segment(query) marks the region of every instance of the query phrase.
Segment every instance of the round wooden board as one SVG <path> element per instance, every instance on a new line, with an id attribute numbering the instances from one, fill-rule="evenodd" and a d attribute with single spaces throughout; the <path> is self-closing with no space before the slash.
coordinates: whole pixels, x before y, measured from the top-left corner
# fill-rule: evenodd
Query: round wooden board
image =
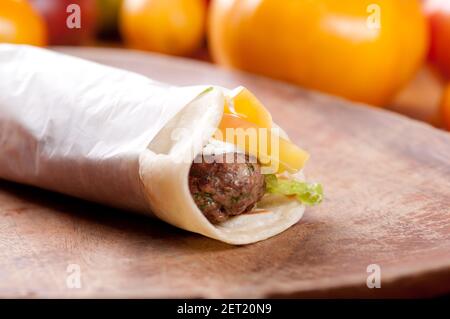
<path id="1" fill-rule="evenodd" d="M 327 197 L 322 205 L 307 210 L 305 216 L 298 224 L 274 238 L 248 246 L 235 247 L 180 230 L 155 220 L 45 191 L 6 182 L 0 182 L 0 297 L 411 297 L 436 295 L 450 292 L 450 135 L 395 114 L 300 89 L 290 85 L 242 73 L 223 70 L 205 63 L 129 51 L 105 49 L 79 49 L 59 48 L 63 52 L 141 73 L 155 79 L 180 85 L 215 84 L 230 87 L 244 85 L 256 94 L 271 111 L 276 121 L 289 133 L 293 140 L 310 152 L 312 157 L 306 169 L 308 179 L 323 182 Z M 368 289 L 368 265 L 379 265 L 381 274 L 381 288 Z M 81 288 L 71 288 L 66 282 L 77 268 L 69 268 L 71 264 L 78 264 L 81 276 Z"/>

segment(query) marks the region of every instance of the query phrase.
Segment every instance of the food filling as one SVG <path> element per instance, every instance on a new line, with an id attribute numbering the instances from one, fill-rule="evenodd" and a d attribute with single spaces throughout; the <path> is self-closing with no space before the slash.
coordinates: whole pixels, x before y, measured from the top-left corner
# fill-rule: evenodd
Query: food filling
<path id="1" fill-rule="evenodd" d="M 194 162 L 191 167 L 189 175 L 189 188 L 194 200 L 198 207 L 209 221 L 214 224 L 222 222 L 233 216 L 249 212 L 262 197 L 266 192 L 264 175 L 261 174 L 261 168 L 255 159 L 241 153 L 226 153 L 218 155 L 199 155 Z"/>
<path id="2" fill-rule="evenodd" d="M 216 133 L 200 155 L 194 160 L 189 173 L 189 188 L 195 203 L 209 221 L 215 224 L 225 221 L 231 217 L 250 212 L 265 194 L 273 194 L 285 196 L 306 205 L 314 205 L 320 203 L 323 197 L 323 190 L 320 184 L 296 180 L 293 176 L 302 169 L 309 156 L 307 152 L 301 149 L 287 139 L 274 132 L 271 115 L 258 100 L 246 88 L 239 88 L 227 102 L 224 107 L 224 115 Z M 236 129 L 233 135 L 229 136 L 229 129 Z"/>

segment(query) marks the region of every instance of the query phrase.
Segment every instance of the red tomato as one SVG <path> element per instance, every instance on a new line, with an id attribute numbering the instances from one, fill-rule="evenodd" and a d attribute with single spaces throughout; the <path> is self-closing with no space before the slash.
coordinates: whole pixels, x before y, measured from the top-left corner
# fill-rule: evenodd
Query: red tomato
<path id="1" fill-rule="evenodd" d="M 450 84 L 449 84 L 446 89 L 444 93 L 444 95 L 442 103 L 442 112 L 444 127 L 445 125 L 446 129 L 450 131 Z"/>
<path id="2" fill-rule="evenodd" d="M 429 55 L 430 61 L 436 65 L 447 77 L 450 77 L 450 0 L 427 0 L 425 3 L 425 11 L 429 19 L 431 34 L 431 45 Z"/>
<path id="3" fill-rule="evenodd" d="M 30 2 L 44 18 L 47 24 L 49 35 L 49 44 L 54 45 L 77 45 L 89 43 L 93 38 L 96 32 L 95 23 L 97 11 L 96 2 L 93 0 L 31 0 Z M 77 27 L 70 28 L 67 23 L 73 17 L 75 18 L 78 13 L 80 25 Z"/>

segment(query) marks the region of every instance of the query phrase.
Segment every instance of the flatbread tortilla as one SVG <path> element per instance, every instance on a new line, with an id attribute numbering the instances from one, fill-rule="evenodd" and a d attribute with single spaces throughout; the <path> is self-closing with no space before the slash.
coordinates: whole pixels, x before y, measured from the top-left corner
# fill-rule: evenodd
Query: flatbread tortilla
<path id="1" fill-rule="evenodd" d="M 297 201 L 271 195 L 264 197 L 251 213 L 234 217 L 219 225 L 212 225 L 196 206 L 188 187 L 188 176 L 191 163 L 209 141 L 222 116 L 225 99 L 229 98 L 230 91 L 222 87 L 204 86 L 178 87 L 154 81 L 144 76 L 38 48 L 21 45 L 0 44 L 0 102 L 0 178 L 44 188 L 112 206 L 157 217 L 175 226 L 232 244 L 248 244 L 274 236 L 296 223 L 303 215 L 304 207 Z M 189 134 L 174 134 L 180 128 Z"/>

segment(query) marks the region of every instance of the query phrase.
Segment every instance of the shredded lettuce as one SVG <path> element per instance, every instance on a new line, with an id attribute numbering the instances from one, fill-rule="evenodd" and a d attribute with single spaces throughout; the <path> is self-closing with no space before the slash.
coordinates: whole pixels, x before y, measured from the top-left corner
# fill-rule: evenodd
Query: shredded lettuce
<path id="1" fill-rule="evenodd" d="M 265 175 L 266 189 L 268 193 L 285 195 L 286 196 L 295 196 L 297 200 L 306 205 L 311 206 L 318 204 L 322 201 L 323 197 L 323 189 L 321 184 L 315 183 L 300 182 L 295 180 L 279 179 L 275 174 L 269 174 Z"/>

